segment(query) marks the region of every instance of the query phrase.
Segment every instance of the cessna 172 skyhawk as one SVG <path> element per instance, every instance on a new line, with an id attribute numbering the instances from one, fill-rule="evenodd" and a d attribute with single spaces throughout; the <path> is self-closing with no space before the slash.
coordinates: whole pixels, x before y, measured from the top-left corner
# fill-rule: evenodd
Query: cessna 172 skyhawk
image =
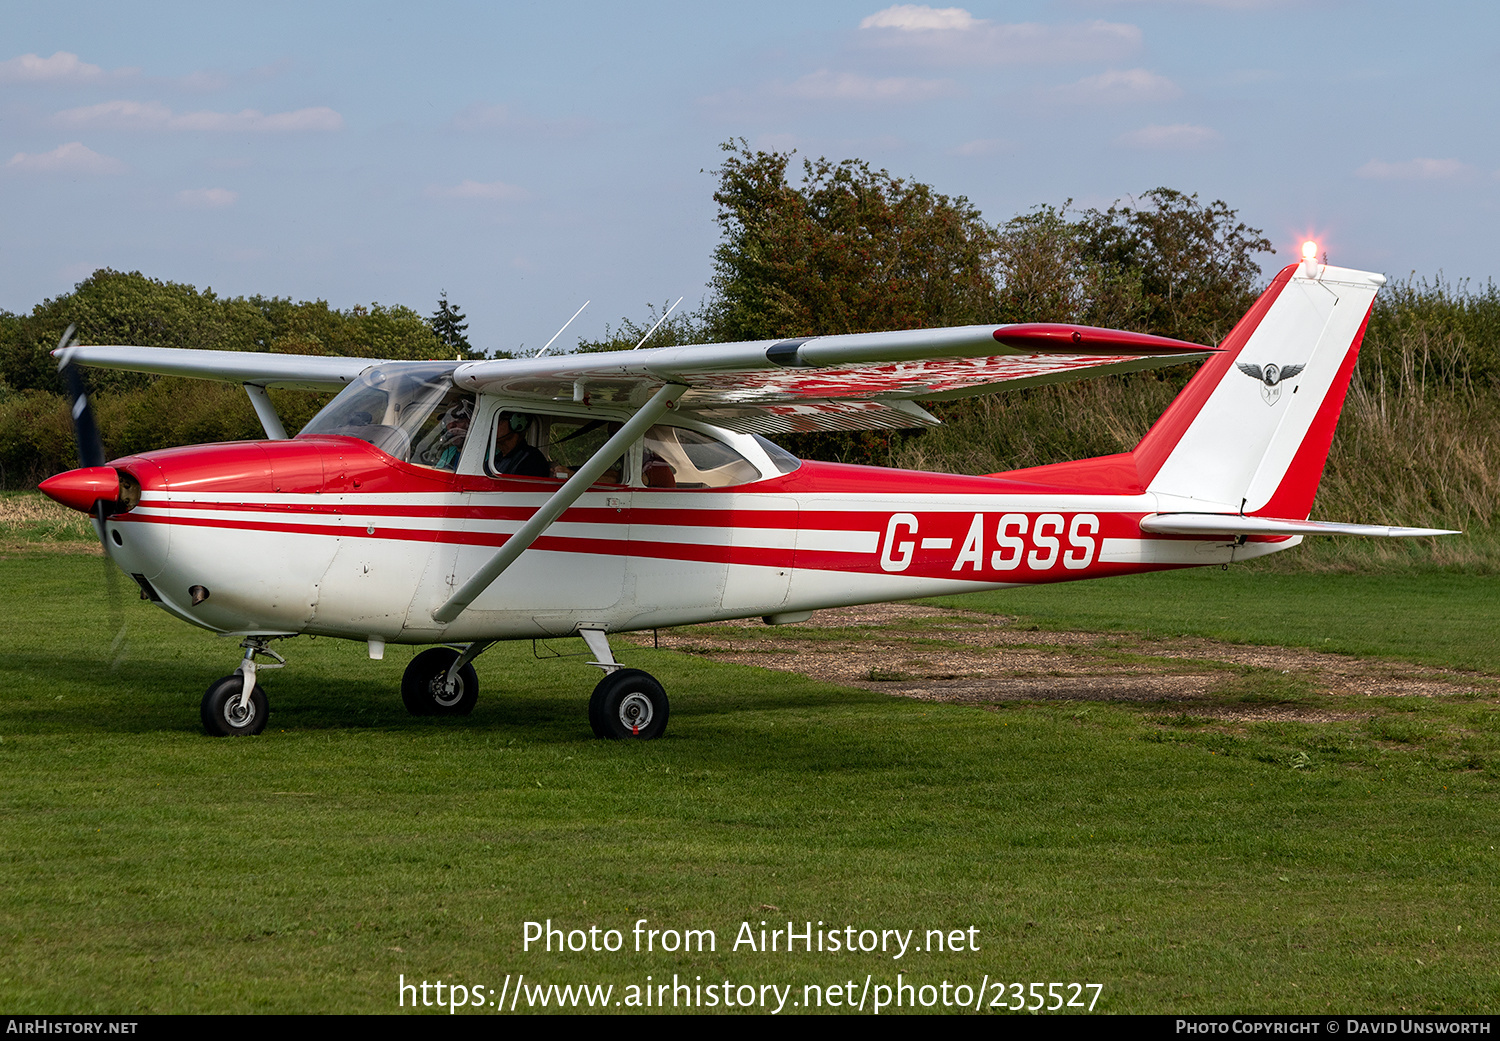
<path id="1" fill-rule="evenodd" d="M 268 714 L 257 671 L 284 662 L 270 641 L 304 633 L 363 640 L 377 659 L 388 642 L 439 645 L 414 657 L 402 680 L 403 701 L 412 713 L 467 714 L 479 693 L 472 660 L 496 640 L 581 635 L 605 675 L 589 702 L 590 725 L 600 737 L 660 737 L 668 721 L 668 699 L 656 679 L 615 662 L 607 634 L 760 615 L 770 624 L 800 621 L 821 608 L 1250 559 L 1297 545 L 1305 534 L 1434 535 L 1434 530 L 1314 522 L 1307 520 L 1381 275 L 1319 265 L 1313 251 L 1282 271 L 1217 349 L 1141 334 L 1059 325 L 981 326 L 460 363 L 410 362 L 119 346 L 69 346 L 57 352 L 75 390 L 82 467 L 43 482 L 47 495 L 94 515 L 104 549 L 157 606 L 198 627 L 243 638 L 242 665 L 207 689 L 200 714 L 210 734 L 258 734 Z M 1208 359 L 1133 452 L 986 476 L 963 476 L 800 461 L 762 436 L 781 432 L 913 427 L 937 422 L 915 403 L 1201 359 Z M 269 439 L 143 452 L 106 464 L 73 364 L 243 383 Z M 294 439 L 286 437 L 265 388 L 343 389 Z"/>

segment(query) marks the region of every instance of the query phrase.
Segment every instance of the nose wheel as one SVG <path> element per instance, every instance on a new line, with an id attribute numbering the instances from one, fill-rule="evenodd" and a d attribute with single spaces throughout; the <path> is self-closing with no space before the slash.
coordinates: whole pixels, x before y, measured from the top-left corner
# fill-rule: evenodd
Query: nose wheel
<path id="1" fill-rule="evenodd" d="M 669 703 L 663 688 L 655 678 L 640 670 L 621 668 L 605 676 L 596 687 L 590 701 L 589 712 L 590 722 L 596 736 L 609 739 L 656 739 L 664 733 L 669 715 Z"/>
<path id="2" fill-rule="evenodd" d="M 205 731 L 211 736 L 246 736 L 262 733 L 268 718 L 268 700 L 261 686 L 254 683 L 248 697 L 244 697 L 244 680 L 242 674 L 236 673 L 220 679 L 209 687 L 202 701 L 201 718 Z"/>
<path id="3" fill-rule="evenodd" d="M 283 667 L 285 658 L 269 647 L 269 637 L 249 637 L 240 644 L 245 652 L 240 667 L 236 672 L 217 681 L 208 688 L 201 703 L 201 720 L 206 733 L 211 736 L 247 736 L 259 734 L 264 730 L 268 719 L 268 700 L 264 691 L 257 681 L 257 674 L 260 669 Z M 256 655 L 271 658 L 271 662 L 257 664 Z"/>

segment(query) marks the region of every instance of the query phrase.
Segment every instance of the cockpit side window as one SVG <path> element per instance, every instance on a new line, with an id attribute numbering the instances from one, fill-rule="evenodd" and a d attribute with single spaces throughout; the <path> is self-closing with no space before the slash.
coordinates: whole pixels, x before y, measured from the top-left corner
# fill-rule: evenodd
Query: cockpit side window
<path id="1" fill-rule="evenodd" d="M 485 463 L 486 472 L 492 476 L 555 477 L 553 468 L 546 454 L 537 447 L 538 439 L 544 440 L 548 417 L 538 417 L 526 412 L 503 409 L 495 414 L 492 435 L 489 440 Z"/>
<path id="2" fill-rule="evenodd" d="M 618 421 L 582 417 L 541 415 L 503 409 L 497 413 L 485 466 L 491 476 L 522 476 L 567 478 L 594 456 L 621 426 Z M 623 459 L 613 463 L 598 480 L 602 484 L 622 484 Z"/>
<path id="3" fill-rule="evenodd" d="M 548 417 L 543 447 L 559 476 L 569 476 L 593 457 L 622 426 L 621 422 L 599 419 L 571 417 Z M 623 456 L 610 464 L 598 481 L 603 484 L 622 484 L 625 461 Z"/>

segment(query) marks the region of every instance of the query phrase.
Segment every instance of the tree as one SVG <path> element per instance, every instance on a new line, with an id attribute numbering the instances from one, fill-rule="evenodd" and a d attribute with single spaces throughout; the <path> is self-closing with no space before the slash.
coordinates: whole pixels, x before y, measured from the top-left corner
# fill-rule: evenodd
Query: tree
<path id="1" fill-rule="evenodd" d="M 1248 308 L 1258 290 L 1261 269 L 1255 258 L 1260 252 L 1275 252 L 1261 231 L 1238 221 L 1236 212 L 1220 199 L 1206 206 L 1199 203 L 1197 195 L 1158 186 L 1139 197 L 1146 204 L 1128 208 L 1117 203 L 1105 211 L 1087 210 L 1077 224 L 1084 258 L 1100 265 L 1115 278 L 1138 279 L 1142 298 L 1141 326 L 1149 331 L 1194 342 L 1218 343 Z"/>
<path id="2" fill-rule="evenodd" d="M 455 306 L 448 303 L 445 289 L 441 292 L 438 308 L 427 321 L 432 330 L 445 349 L 456 356 L 471 357 L 478 357 L 465 335 L 468 325 L 465 315 Z"/>
<path id="3" fill-rule="evenodd" d="M 1088 255 L 1086 229 L 1081 223 L 1067 220 L 1065 202 L 1062 207 L 1038 206 L 1029 213 L 1012 218 L 1000 231 L 995 272 L 1001 305 L 999 320 L 1009 322 L 1059 322 L 1114 328 L 1137 328 L 1145 317 L 1139 274 L 1130 270 L 1119 270 Z"/>
<path id="4" fill-rule="evenodd" d="M 793 153 L 751 151 L 744 141 L 726 143 L 715 199 L 724 240 L 716 250 L 710 324 L 717 340 L 740 340 L 956 325 L 992 320 L 998 306 L 991 269 L 997 246 L 997 234 L 965 198 L 940 195 L 923 183 L 895 178 L 858 160 L 805 160 L 800 188 L 787 183 L 787 168 Z"/>
<path id="5" fill-rule="evenodd" d="M 82 344 L 113 344 L 420 360 L 453 356 L 417 311 L 398 305 L 371 304 L 338 311 L 325 301 L 297 302 L 277 297 L 220 297 L 211 290 L 101 268 L 72 291 L 42 302 L 25 315 L 0 314 L 0 484 L 26 484 L 72 465 L 73 442 L 55 359 L 50 354 L 66 326 L 74 324 Z M 108 453 L 115 455 L 178 444 L 261 436 L 259 424 L 242 389 L 232 385 L 94 368 L 88 376 Z M 287 428 L 298 429 L 326 400 L 328 395 L 272 390 L 272 396 Z"/>
<path id="6" fill-rule="evenodd" d="M 662 315 L 668 312 L 670 305 L 663 302 L 659 312 L 656 304 L 648 304 L 646 314 L 640 323 L 623 316 L 618 327 L 606 324 L 604 335 L 595 340 L 580 339 L 574 351 L 584 353 L 633 350 L 638 344 L 647 348 L 710 342 L 713 333 L 705 326 L 704 310 L 701 306 L 697 311 L 675 311 L 657 324 Z M 641 343 L 649 331 L 650 337 Z"/>

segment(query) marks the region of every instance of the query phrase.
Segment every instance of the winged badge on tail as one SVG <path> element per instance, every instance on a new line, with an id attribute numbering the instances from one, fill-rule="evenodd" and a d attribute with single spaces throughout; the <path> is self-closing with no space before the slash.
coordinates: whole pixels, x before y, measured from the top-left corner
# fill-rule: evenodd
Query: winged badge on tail
<path id="1" fill-rule="evenodd" d="M 1262 383 L 1261 394 L 1268 406 L 1275 405 L 1281 395 L 1281 384 L 1293 378 L 1303 371 L 1306 366 L 1301 364 L 1280 366 L 1274 363 L 1269 363 L 1263 367 L 1259 365 L 1244 363 L 1237 363 L 1237 367 L 1241 372 Z"/>

